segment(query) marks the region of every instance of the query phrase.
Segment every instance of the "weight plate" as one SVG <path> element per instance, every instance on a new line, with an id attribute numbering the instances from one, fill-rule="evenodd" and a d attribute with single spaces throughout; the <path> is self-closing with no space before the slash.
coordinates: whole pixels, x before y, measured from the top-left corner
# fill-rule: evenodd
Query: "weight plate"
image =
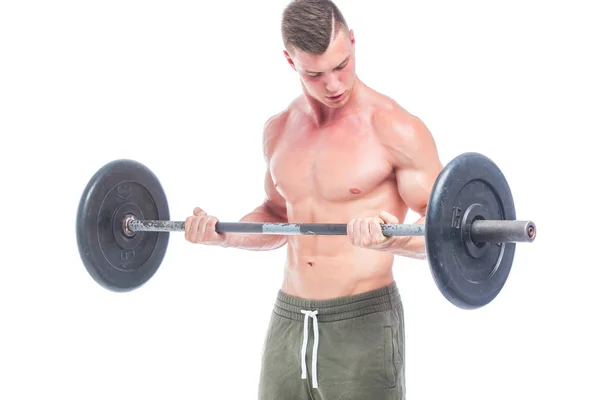
<path id="1" fill-rule="evenodd" d="M 437 286 L 442 293 L 452 304 L 465 309 L 474 309 L 487 305 L 500 293 L 508 277 L 513 261 L 516 243 L 473 243 L 462 225 L 479 218 L 494 220 L 516 220 L 516 215 L 513 197 L 506 179 L 496 164 L 487 157 L 477 153 L 464 153 L 447 164 L 437 178 L 430 196 L 426 219 L 425 235 L 426 247 L 430 268 Z"/>
<path id="2" fill-rule="evenodd" d="M 95 173 L 87 185 L 81 197 L 77 212 L 76 229 L 79 253 L 88 272 L 100 285 L 110 290 L 118 292 L 131 291 L 143 285 L 155 274 L 165 256 L 169 238 L 169 232 L 136 232 L 132 234 L 125 234 L 123 220 L 131 215 L 140 220 L 169 220 L 169 210 L 166 196 L 158 179 L 147 167 L 133 160 L 117 160 L 107 164 Z"/>

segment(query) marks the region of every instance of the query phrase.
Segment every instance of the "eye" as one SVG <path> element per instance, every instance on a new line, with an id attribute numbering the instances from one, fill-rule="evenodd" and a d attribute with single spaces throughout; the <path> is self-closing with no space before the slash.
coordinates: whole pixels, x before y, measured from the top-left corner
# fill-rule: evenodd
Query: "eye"
<path id="1" fill-rule="evenodd" d="M 344 69 L 347 65 L 347 62 L 345 63 L 344 64 L 337 67 L 336 70 L 340 70 Z"/>

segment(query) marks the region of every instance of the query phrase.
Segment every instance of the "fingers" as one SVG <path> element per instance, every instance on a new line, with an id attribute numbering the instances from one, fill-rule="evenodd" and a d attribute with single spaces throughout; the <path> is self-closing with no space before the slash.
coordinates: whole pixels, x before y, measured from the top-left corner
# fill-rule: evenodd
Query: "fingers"
<path id="1" fill-rule="evenodd" d="M 366 248 L 376 249 L 390 239 L 382 234 L 382 224 L 393 224 L 398 223 L 398 219 L 394 216 L 384 211 L 382 211 L 379 216 L 373 217 L 356 218 L 351 220 L 348 224 L 347 228 L 348 240 L 355 246 Z"/>
<path id="2" fill-rule="evenodd" d="M 364 247 L 368 247 L 377 241 L 377 231 L 381 232 L 380 226 L 376 219 L 370 218 L 353 219 L 348 223 L 347 228 L 348 239 L 353 246 Z"/>
<path id="3" fill-rule="evenodd" d="M 206 216 L 201 214 L 196 216 L 192 224 L 192 235 L 191 235 L 193 243 L 201 243 L 203 240 L 204 232 L 203 225 L 205 225 L 205 222 Z"/>
<path id="4" fill-rule="evenodd" d="M 218 220 L 216 217 L 208 215 L 205 211 L 198 207 L 193 209 L 193 216 L 188 217 L 185 222 L 185 239 L 191 243 L 216 244 L 222 242 L 222 237 L 216 231 L 216 224 Z"/>
<path id="5" fill-rule="evenodd" d="M 369 247 L 371 244 L 371 236 L 370 232 L 371 218 L 365 218 L 360 221 L 360 234 L 361 238 L 360 243 L 363 247 Z"/>
<path id="6" fill-rule="evenodd" d="M 399 219 L 393 215 L 386 211 L 382 211 L 379 215 L 381 217 L 384 224 L 399 224 Z"/>
<path id="7" fill-rule="evenodd" d="M 383 222 L 380 218 L 372 218 L 369 225 L 371 243 L 369 244 L 374 244 L 378 245 L 385 241 L 385 238 L 382 233 L 382 229 L 381 224 L 382 226 Z"/>
<path id="8" fill-rule="evenodd" d="M 352 219 L 348 225 L 348 237 L 350 241 L 353 245 L 361 247 L 362 245 L 362 232 L 361 228 L 362 224 L 362 219 Z"/>

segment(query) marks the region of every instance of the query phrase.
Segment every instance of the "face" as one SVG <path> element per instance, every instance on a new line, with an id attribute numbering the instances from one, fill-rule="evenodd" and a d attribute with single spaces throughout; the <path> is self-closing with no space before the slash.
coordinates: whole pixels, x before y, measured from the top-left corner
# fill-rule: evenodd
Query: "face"
<path id="1" fill-rule="evenodd" d="M 324 54 L 316 55 L 297 51 L 292 54 L 284 53 L 290 65 L 297 71 L 304 86 L 309 95 L 331 108 L 338 108 L 343 106 L 348 100 L 355 81 L 354 35 L 352 29 L 348 34 L 341 30 L 334 39 Z"/>

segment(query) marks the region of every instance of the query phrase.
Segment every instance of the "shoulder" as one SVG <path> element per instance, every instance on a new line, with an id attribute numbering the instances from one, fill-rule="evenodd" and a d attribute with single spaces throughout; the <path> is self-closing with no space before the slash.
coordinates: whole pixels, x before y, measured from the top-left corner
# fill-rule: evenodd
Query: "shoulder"
<path id="1" fill-rule="evenodd" d="M 269 117 L 266 121 L 263 128 L 263 135 L 265 140 L 270 140 L 279 135 L 285 126 L 290 114 L 290 110 L 289 108 L 280 112 Z"/>
<path id="2" fill-rule="evenodd" d="M 296 119 L 303 114 L 303 109 L 304 105 L 302 102 L 302 97 L 298 97 L 291 102 L 285 109 L 269 117 L 266 121 L 263 128 L 263 142 L 265 157 L 269 158 L 272 154 L 276 145 L 286 130 L 291 120 Z"/>
<path id="3" fill-rule="evenodd" d="M 391 98 L 380 94 L 377 101 L 374 105 L 371 117 L 373 126 L 383 141 L 391 141 L 413 139 L 418 139 L 416 137 L 424 134 L 423 129 L 426 127 L 422 120 L 408 111 Z"/>
<path id="4" fill-rule="evenodd" d="M 286 109 L 269 117 L 266 121 L 263 127 L 263 149 L 265 158 L 270 158 L 276 145 L 284 130 L 291 111 L 288 107 Z"/>
<path id="5" fill-rule="evenodd" d="M 437 151 L 433 135 L 421 119 L 408 111 L 391 98 L 382 95 L 372 114 L 372 125 L 382 144 L 390 152 L 395 165 L 402 164 L 412 164 L 422 159 L 433 158 L 437 159 Z"/>

